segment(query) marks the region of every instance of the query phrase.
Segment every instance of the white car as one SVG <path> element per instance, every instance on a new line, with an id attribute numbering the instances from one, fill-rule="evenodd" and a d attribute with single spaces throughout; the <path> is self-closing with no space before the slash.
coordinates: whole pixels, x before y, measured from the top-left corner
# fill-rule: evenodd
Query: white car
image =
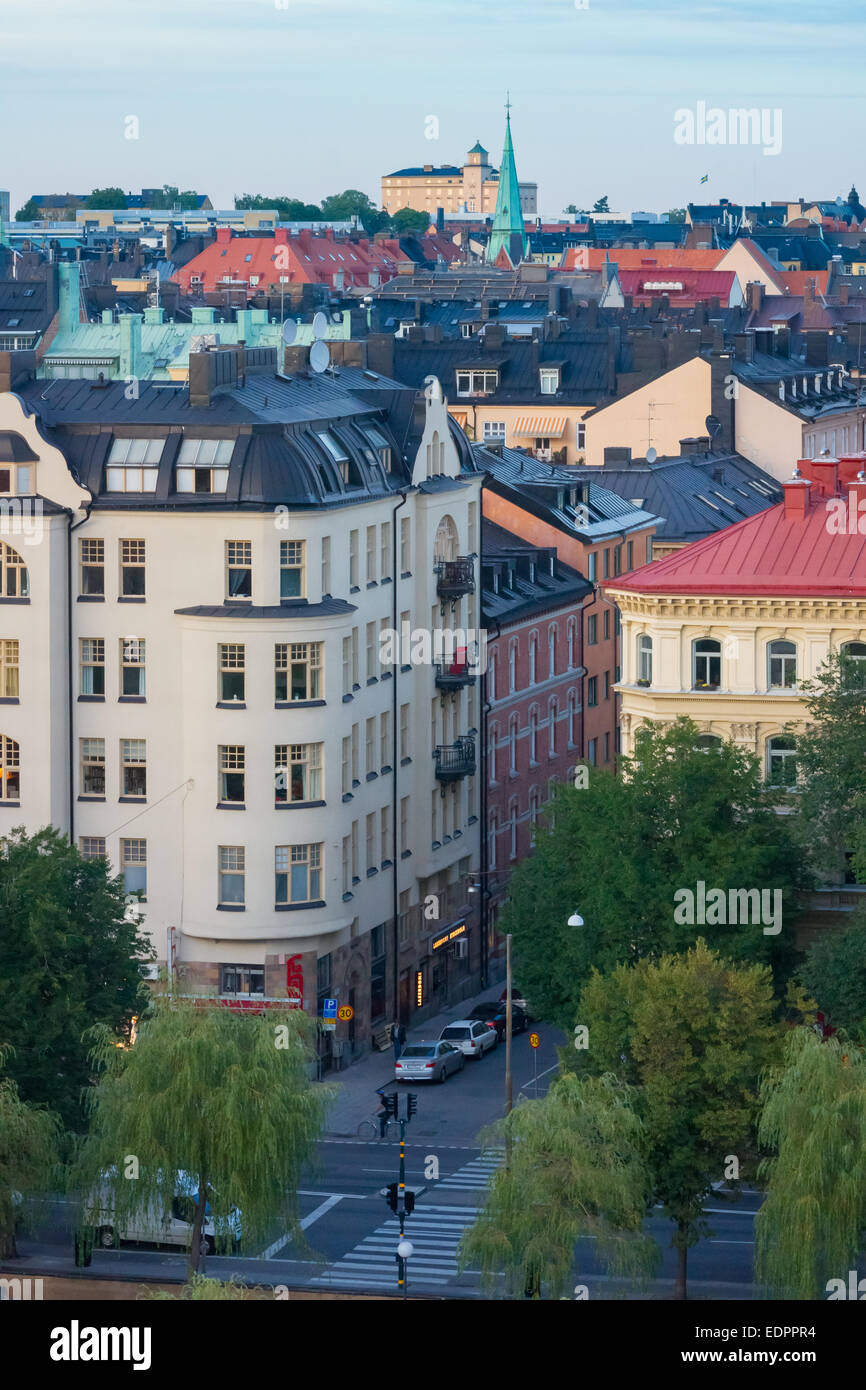
<path id="1" fill-rule="evenodd" d="M 461 1051 L 464 1056 L 479 1059 L 488 1051 L 492 1051 L 498 1045 L 498 1036 L 496 1030 L 487 1023 L 477 1020 L 467 1019 L 456 1021 L 448 1025 L 440 1034 L 440 1041 L 445 1041 Z"/>

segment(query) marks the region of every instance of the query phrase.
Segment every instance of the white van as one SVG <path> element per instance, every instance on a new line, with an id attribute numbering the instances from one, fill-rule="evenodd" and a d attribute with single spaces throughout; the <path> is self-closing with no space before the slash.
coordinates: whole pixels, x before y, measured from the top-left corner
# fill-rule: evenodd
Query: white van
<path id="1" fill-rule="evenodd" d="M 154 1202 L 136 1214 L 119 1230 L 115 1224 L 111 1195 L 108 1186 L 101 1188 L 88 1213 L 93 1245 L 111 1249 L 123 1242 L 139 1242 L 172 1246 L 185 1249 L 189 1247 L 195 1216 L 197 1185 L 188 1174 L 178 1171 L 169 1217 L 164 1217 L 161 1205 Z M 209 1203 L 206 1207 L 202 1235 L 203 1252 L 208 1255 L 214 1253 L 216 1246 L 214 1223 Z M 241 1235 L 240 1212 L 233 1208 L 229 1220 L 232 1236 L 232 1248 L 237 1249 Z"/>

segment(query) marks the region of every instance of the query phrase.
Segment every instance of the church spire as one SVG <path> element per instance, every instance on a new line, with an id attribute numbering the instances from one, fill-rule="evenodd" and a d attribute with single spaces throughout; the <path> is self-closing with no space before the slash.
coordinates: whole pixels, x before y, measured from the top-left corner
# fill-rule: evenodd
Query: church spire
<path id="1" fill-rule="evenodd" d="M 506 96 L 506 131 L 499 177 L 496 208 L 486 255 L 487 262 L 493 263 L 504 249 L 511 264 L 516 265 L 528 255 L 529 245 L 525 232 L 512 140 L 510 121 L 510 94 Z"/>

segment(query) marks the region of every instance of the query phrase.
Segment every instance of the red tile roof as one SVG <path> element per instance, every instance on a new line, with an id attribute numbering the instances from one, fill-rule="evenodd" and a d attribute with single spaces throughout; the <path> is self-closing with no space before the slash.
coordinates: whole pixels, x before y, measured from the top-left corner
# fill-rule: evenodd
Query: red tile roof
<path id="1" fill-rule="evenodd" d="M 401 263 L 412 264 L 395 239 L 377 243 L 365 238 L 356 241 L 302 231 L 293 236 L 285 229 L 277 229 L 273 237 L 232 237 L 229 229 L 219 229 L 216 241 L 178 270 L 172 278 L 188 293 L 193 277 L 198 277 L 195 286 L 203 292 L 217 290 L 226 279 L 246 283 L 255 291 L 285 283 L 319 283 L 338 290 L 338 272 L 343 271 L 343 288 L 370 287 L 370 272 L 377 271 L 380 285 L 393 277 Z"/>
<path id="2" fill-rule="evenodd" d="M 805 296 L 807 283 L 810 279 L 815 281 L 816 292 L 821 295 L 825 295 L 828 287 L 829 271 L 809 270 L 811 271 L 777 271 L 778 277 L 782 282 L 787 294 L 794 296 Z"/>
<path id="3" fill-rule="evenodd" d="M 805 515 L 798 516 L 790 502 L 799 485 L 785 484 L 786 501 L 603 586 L 612 590 L 662 594 L 866 596 L 866 537 L 854 523 L 859 500 L 865 513 L 866 483 L 852 482 L 866 462 L 866 454 L 835 461 L 800 460 L 798 466 L 804 478 L 818 478 L 836 465 L 844 481 L 838 485 L 812 481 Z M 839 526 L 834 515 L 843 517 Z"/>

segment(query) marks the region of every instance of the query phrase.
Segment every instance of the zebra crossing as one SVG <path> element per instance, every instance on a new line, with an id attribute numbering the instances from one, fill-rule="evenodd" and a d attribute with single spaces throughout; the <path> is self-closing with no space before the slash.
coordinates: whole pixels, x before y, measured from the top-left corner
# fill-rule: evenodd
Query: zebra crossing
<path id="1" fill-rule="evenodd" d="M 435 1189 L 458 1191 L 476 1191 L 486 1189 L 489 1181 L 504 1161 L 505 1148 L 493 1148 L 484 1151 L 477 1157 L 453 1173 L 442 1178 L 435 1185 Z"/>
<path id="2" fill-rule="evenodd" d="M 464 1231 L 475 1222 L 478 1208 L 454 1207 L 426 1203 L 417 1207 L 405 1223 L 406 1238 L 410 1240 L 414 1250 L 408 1268 L 408 1286 L 443 1286 L 458 1274 L 457 1249 Z M 395 1290 L 397 1278 L 396 1250 L 399 1239 L 399 1220 L 392 1218 L 385 1221 L 344 1256 L 310 1282 L 319 1287 L 345 1287 Z"/>

